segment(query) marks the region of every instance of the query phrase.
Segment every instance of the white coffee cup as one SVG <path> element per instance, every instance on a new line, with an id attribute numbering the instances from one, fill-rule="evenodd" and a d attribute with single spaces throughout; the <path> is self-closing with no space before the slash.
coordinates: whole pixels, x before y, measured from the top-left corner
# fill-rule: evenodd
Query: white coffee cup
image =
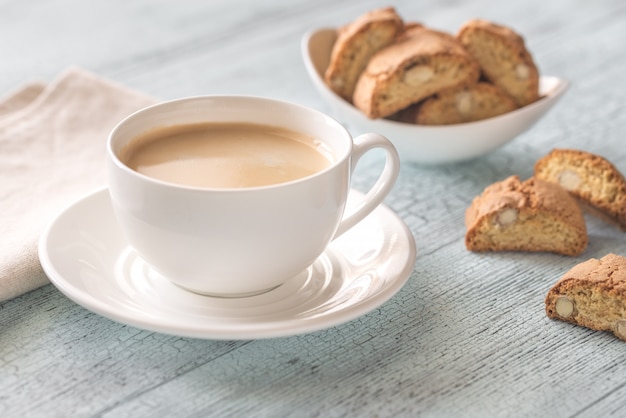
<path id="1" fill-rule="evenodd" d="M 390 142 L 381 135 L 370 133 L 352 139 L 348 131 L 334 119 L 318 111 L 295 104 L 266 98 L 239 96 L 202 96 L 180 99 L 155 105 L 136 112 L 119 123 L 110 134 L 107 144 L 109 188 L 115 215 L 130 244 L 142 259 L 163 276 L 181 287 L 202 294 L 229 297 L 238 297 L 256 294 L 272 289 L 305 270 L 323 253 L 330 241 L 347 231 L 382 203 L 397 179 L 400 163 L 396 150 Z M 333 161 L 329 167 L 312 175 L 289 182 L 259 187 L 224 189 L 201 188 L 174 184 L 152 178 L 131 169 L 120 160 L 120 151 L 135 137 L 155 127 L 202 123 L 206 122 L 242 122 L 279 126 L 317 138 L 331 154 Z M 377 181 L 352 213 L 344 214 L 352 172 L 363 154 L 376 147 L 386 151 L 385 164 Z"/>

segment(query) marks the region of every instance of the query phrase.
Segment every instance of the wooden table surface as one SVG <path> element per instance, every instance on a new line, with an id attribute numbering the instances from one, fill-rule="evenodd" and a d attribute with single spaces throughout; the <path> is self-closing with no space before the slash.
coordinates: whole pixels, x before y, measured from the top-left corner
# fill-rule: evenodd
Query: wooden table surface
<path id="1" fill-rule="evenodd" d="M 529 178 L 535 161 L 554 147 L 580 148 L 605 156 L 626 173 L 626 46 L 626 3 L 616 0 L 437 1 L 309 0 L 150 1 L 0 0 L 0 95 L 34 79 L 50 80 L 68 67 L 77 66 L 159 98 L 169 99 L 198 94 L 232 93 L 271 96 L 330 111 L 308 79 L 300 55 L 300 39 L 309 28 L 340 25 L 371 9 L 393 4 L 403 17 L 453 32 L 468 18 L 482 17 L 511 26 L 524 36 L 542 74 L 556 75 L 573 83 L 563 99 L 533 128 L 487 156 L 457 164 L 432 167 L 404 164 L 397 185 L 385 203 L 406 221 L 417 242 L 417 261 L 407 284 L 387 303 L 356 320 L 314 333 L 274 339 L 222 341 L 182 338 L 138 329 L 108 320 L 75 304 L 50 285 L 0 304 L 0 417 L 311 416 L 508 416 L 591 417 L 626 416 L 626 344 L 609 333 L 596 332 L 546 318 L 543 299 L 553 283 L 576 263 L 611 252 L 626 255 L 626 235 L 598 219 L 587 217 L 590 245 L 581 257 L 515 253 L 473 254 L 464 249 L 464 212 L 473 198 L 487 185 L 513 174 Z M 365 188 L 375 174 L 378 160 L 361 166 L 354 179 L 354 188 Z"/>

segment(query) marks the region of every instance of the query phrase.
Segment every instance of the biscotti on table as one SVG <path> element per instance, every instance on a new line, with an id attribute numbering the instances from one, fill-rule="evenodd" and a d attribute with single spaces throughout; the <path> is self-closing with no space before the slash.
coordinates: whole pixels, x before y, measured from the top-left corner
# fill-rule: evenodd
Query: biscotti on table
<path id="1" fill-rule="evenodd" d="M 595 330 L 611 331 L 619 338 L 626 341 L 626 258 L 613 254 L 609 254 L 599 259 L 591 259 L 577 265 L 566 273 L 562 277 L 549 291 L 545 299 L 545 305 L 546 313 L 549 318 L 565 321 Z"/>
<path id="2" fill-rule="evenodd" d="M 325 73 L 325 81 L 329 87 L 371 119 L 386 118 L 413 124 L 438 125 L 472 122 L 500 115 L 531 103 L 539 98 L 539 73 L 531 55 L 525 46 L 523 38 L 510 28 L 481 19 L 472 19 L 464 24 L 456 35 L 430 28 L 418 22 L 404 22 L 394 9 L 389 7 L 368 12 L 338 30 L 338 36 L 332 50 L 329 66 Z"/>
<path id="3" fill-rule="evenodd" d="M 466 232 L 465 243 L 468 250 L 476 252 L 501 251 L 548 252 L 572 256 L 581 254 L 586 248 L 588 241 L 586 226 L 582 212 L 574 199 L 560 186 L 534 178 L 522 182 L 518 176 L 512 176 L 504 180 L 490 185 L 472 202 L 465 215 Z"/>
<path id="4" fill-rule="evenodd" d="M 570 192 L 582 205 L 588 211 L 609 220 L 626 232 L 626 180 L 621 172 L 605 158 L 585 151 L 569 149 L 555 149 L 535 163 L 535 177 L 558 184 Z"/>
<path id="5" fill-rule="evenodd" d="M 605 158 L 585 151 L 570 149 L 555 149 L 537 161 L 534 167 L 534 177 L 522 183 L 516 175 L 488 186 L 481 195 L 475 198 L 466 212 L 466 247 L 472 251 L 549 251 L 567 255 L 578 255 L 584 251 L 588 240 L 583 210 L 606 219 L 626 231 L 626 180 L 623 174 Z"/>

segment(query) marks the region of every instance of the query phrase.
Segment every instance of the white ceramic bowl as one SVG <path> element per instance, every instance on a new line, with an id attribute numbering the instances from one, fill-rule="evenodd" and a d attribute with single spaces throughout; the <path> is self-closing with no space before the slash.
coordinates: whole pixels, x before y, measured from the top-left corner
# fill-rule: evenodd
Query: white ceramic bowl
<path id="1" fill-rule="evenodd" d="M 330 106 L 335 117 L 349 127 L 353 136 L 366 132 L 375 132 L 386 136 L 396 147 L 402 160 L 425 164 L 435 164 L 448 163 L 471 159 L 488 153 L 505 144 L 532 126 L 552 107 L 568 88 L 568 82 L 553 76 L 540 76 L 540 89 L 541 99 L 529 105 L 503 115 L 480 121 L 460 124 L 440 126 L 421 126 L 381 119 L 374 120 L 370 119 L 327 87 L 323 80 L 323 75 L 329 63 L 331 50 L 336 38 L 336 30 L 331 28 L 311 31 L 304 35 L 301 47 L 305 66 L 315 86 Z"/>

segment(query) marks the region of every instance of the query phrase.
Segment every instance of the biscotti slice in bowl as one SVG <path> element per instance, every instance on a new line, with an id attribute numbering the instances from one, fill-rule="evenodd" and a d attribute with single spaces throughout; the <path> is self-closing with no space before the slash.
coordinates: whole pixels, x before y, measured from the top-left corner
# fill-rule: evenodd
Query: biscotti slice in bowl
<path id="1" fill-rule="evenodd" d="M 619 338 L 626 341 L 626 258 L 615 254 L 609 254 L 599 259 L 591 259 L 577 265 L 566 273 L 562 277 L 549 291 L 545 300 L 546 315 L 550 318 L 565 321 L 595 330 L 611 331 Z"/>
<path id="2" fill-rule="evenodd" d="M 537 161 L 534 169 L 535 177 L 548 181 L 559 184 L 577 198 L 588 211 L 609 220 L 619 226 L 622 230 L 626 230 L 626 180 L 621 172 L 611 163 L 603 157 L 585 151 L 569 149 L 555 149 Z"/>
<path id="3" fill-rule="evenodd" d="M 330 88 L 347 101 L 351 102 L 355 86 L 358 78 L 375 52 L 390 44 L 403 29 L 403 21 L 392 7 L 369 11 L 352 22 L 338 29 L 338 36 L 333 46 L 329 65 L 324 74 L 325 81 Z"/>
<path id="4" fill-rule="evenodd" d="M 461 26 L 457 34 L 457 38 L 466 49 L 478 62 L 484 77 L 501 88 L 512 97 L 518 106 L 524 106 L 535 101 L 539 98 L 539 73 L 532 56 L 526 48 L 523 37 L 514 32 L 511 28 L 482 19 L 472 19 Z"/>
<path id="5" fill-rule="evenodd" d="M 449 90 L 437 94 L 416 105 L 411 106 L 406 111 L 400 111 L 408 116 L 400 117 L 401 121 L 426 125 L 445 125 L 472 122 L 485 119 L 507 113 L 517 108 L 515 102 L 495 85 L 484 82 L 480 82 L 472 86 Z"/>
<path id="6" fill-rule="evenodd" d="M 480 71 L 476 62 L 451 35 L 421 26 L 416 26 L 408 29 L 393 43 L 374 54 L 357 82 L 353 97 L 353 104 L 370 119 L 382 118 L 393 114 L 438 92 L 451 88 L 458 88 L 475 84 L 480 76 Z"/>
<path id="7" fill-rule="evenodd" d="M 468 250 L 477 252 L 500 251 L 549 252 L 571 256 L 580 255 L 585 249 L 589 240 L 582 212 L 573 197 L 565 190 L 559 186 L 539 179 L 531 178 L 523 182 L 515 175 L 504 180 L 490 185 L 472 202 L 465 215 L 466 232 L 465 243 Z"/>

